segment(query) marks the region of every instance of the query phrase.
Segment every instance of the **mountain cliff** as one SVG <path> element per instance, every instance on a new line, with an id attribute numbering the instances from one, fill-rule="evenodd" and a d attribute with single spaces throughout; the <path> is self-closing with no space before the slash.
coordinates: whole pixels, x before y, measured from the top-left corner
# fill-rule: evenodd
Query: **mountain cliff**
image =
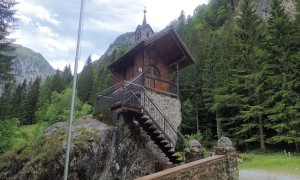
<path id="1" fill-rule="evenodd" d="M 20 45 L 14 45 L 15 49 L 14 51 L 9 54 L 16 57 L 13 60 L 13 73 L 15 76 L 16 83 L 21 84 L 26 78 L 27 82 L 34 81 L 36 77 L 41 77 L 42 81 L 44 81 L 48 76 L 52 75 L 56 72 L 55 71 L 52 67 L 40 53 L 35 52 L 32 50 L 28 48 L 24 47 Z"/>
<path id="2" fill-rule="evenodd" d="M 129 49 L 134 46 L 135 42 L 134 32 L 127 32 L 117 37 L 114 42 L 110 44 L 110 45 L 103 55 L 97 60 L 92 63 L 97 66 L 101 65 L 100 64 L 108 59 L 111 61 L 115 60 L 115 58 L 121 55 Z"/>

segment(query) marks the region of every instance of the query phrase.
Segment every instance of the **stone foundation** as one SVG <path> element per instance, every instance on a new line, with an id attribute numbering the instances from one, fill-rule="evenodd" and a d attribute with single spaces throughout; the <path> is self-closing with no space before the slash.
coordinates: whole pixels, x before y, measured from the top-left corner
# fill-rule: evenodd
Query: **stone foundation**
<path id="1" fill-rule="evenodd" d="M 175 98 L 162 94 L 158 93 L 148 90 L 146 90 L 147 94 L 149 94 L 151 97 L 159 107 L 164 113 L 171 122 L 175 127 L 176 128 L 178 128 L 181 123 L 182 119 L 181 112 L 181 104 L 179 99 Z"/>
<path id="2" fill-rule="evenodd" d="M 136 179 L 139 180 L 181 180 L 185 179 L 192 180 L 217 179 L 215 180 L 227 180 L 228 176 L 226 170 L 226 156 L 222 155 L 218 155 L 220 156 L 215 156 L 203 159 L 189 163 L 169 169 L 153 174 Z"/>

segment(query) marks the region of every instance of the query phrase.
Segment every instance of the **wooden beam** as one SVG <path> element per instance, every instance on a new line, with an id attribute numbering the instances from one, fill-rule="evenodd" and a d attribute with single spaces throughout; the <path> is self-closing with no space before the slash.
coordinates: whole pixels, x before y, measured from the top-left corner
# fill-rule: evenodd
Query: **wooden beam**
<path id="1" fill-rule="evenodd" d="M 179 39 L 177 37 L 174 37 L 174 34 L 173 33 L 170 33 L 172 37 L 181 51 L 182 51 L 183 54 L 185 54 L 186 57 L 186 50 L 182 47 L 182 44 L 177 41 Z M 175 36 L 176 36 L 176 35 Z M 179 37 L 180 38 L 180 37 Z"/>
<path id="2" fill-rule="evenodd" d="M 183 57 L 171 64 L 168 65 L 171 66 L 178 64 L 180 62 L 185 60 L 186 58 L 186 56 L 183 56 Z"/>

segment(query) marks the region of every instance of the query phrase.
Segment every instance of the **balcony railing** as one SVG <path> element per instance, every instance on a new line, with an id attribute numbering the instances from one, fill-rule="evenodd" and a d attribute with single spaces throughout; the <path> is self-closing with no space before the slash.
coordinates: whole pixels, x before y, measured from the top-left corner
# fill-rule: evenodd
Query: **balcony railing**
<path id="1" fill-rule="evenodd" d="M 131 81 L 123 81 L 108 89 L 99 94 L 96 101 L 96 112 L 111 109 L 115 107 L 130 107 L 139 109 L 151 119 L 164 134 L 166 139 L 170 142 L 173 148 L 178 148 L 181 152 L 183 149 L 183 142 L 184 140 L 181 134 L 164 113 L 157 104 L 153 101 L 151 97 L 146 91 L 145 87 L 133 82 L 139 82 L 139 76 Z"/>
<path id="2" fill-rule="evenodd" d="M 145 87 L 150 89 L 162 92 L 173 96 L 177 96 L 177 85 L 175 83 L 161 79 L 148 76 L 145 76 Z"/>

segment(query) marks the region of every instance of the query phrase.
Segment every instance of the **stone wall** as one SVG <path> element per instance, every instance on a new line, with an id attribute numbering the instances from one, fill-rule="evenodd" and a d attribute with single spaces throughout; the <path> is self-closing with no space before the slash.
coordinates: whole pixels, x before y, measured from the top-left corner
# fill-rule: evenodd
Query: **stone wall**
<path id="1" fill-rule="evenodd" d="M 155 112 L 155 108 L 149 107 L 145 107 L 149 112 L 151 116 L 157 116 L 153 118 L 155 118 L 157 123 L 163 128 L 164 126 L 166 134 L 175 143 L 177 139 L 177 135 L 176 131 L 180 125 L 182 120 L 181 111 L 181 107 L 180 100 L 176 98 L 173 98 L 164 94 L 158 93 L 160 92 L 155 92 L 150 90 L 146 90 L 147 93 L 164 114 L 167 118 L 170 123 L 172 124 L 173 128 L 171 128 L 171 126 L 166 123 L 162 117 L 159 117 L 159 113 Z M 151 106 L 151 104 L 145 103 L 145 106 Z"/>
<path id="2" fill-rule="evenodd" d="M 154 92 L 150 90 L 146 90 L 146 91 L 151 97 L 159 107 L 164 113 L 174 126 L 176 128 L 178 128 L 182 120 L 181 111 L 181 104 L 179 99 L 171 97 L 167 95 L 156 92 Z"/>
<path id="3" fill-rule="evenodd" d="M 236 180 L 240 177 L 238 175 L 239 173 L 237 159 L 237 154 L 235 149 L 232 145 L 232 143 L 230 139 L 226 137 L 221 137 L 216 146 L 214 147 L 216 156 L 209 157 L 209 158 L 202 159 L 188 163 L 169 169 L 153 174 L 139 178 L 137 180 L 179 180 L 183 179 L 196 180 L 205 180 L 209 179 L 222 180 Z"/>
<path id="4" fill-rule="evenodd" d="M 186 179 L 193 180 L 210 179 L 223 180 L 228 179 L 228 176 L 226 170 L 226 156 L 222 155 L 217 155 L 219 156 L 215 156 L 203 159 L 189 163 L 169 169 L 153 174 L 136 179 L 139 180 L 179 180 Z"/>

